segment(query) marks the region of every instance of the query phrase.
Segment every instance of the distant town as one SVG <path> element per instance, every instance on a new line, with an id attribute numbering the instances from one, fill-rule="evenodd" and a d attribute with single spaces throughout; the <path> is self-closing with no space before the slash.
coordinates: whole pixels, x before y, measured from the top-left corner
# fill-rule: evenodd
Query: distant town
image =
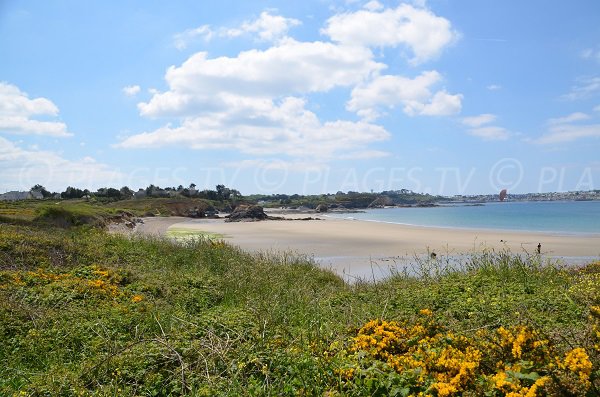
<path id="1" fill-rule="evenodd" d="M 559 192 L 537 193 L 513 194 L 508 193 L 506 199 L 503 201 L 581 201 L 600 200 L 600 190 L 591 190 L 589 191 L 579 191 Z M 500 201 L 499 194 L 489 194 L 487 195 L 460 195 L 450 196 L 451 202 L 462 203 L 476 203 L 495 202 Z"/>

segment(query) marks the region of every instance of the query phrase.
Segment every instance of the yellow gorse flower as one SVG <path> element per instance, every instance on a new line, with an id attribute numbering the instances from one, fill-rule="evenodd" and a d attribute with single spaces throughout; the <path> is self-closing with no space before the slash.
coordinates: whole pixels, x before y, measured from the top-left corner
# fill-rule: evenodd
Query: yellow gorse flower
<path id="1" fill-rule="evenodd" d="M 335 371 L 346 384 L 359 378 L 369 376 L 369 368 L 373 368 L 373 361 L 380 361 L 403 378 L 412 390 L 414 395 L 433 395 L 441 397 L 457 396 L 468 392 L 474 395 L 515 396 L 530 397 L 552 395 L 566 388 L 574 395 L 584 395 L 590 388 L 595 367 L 586 350 L 580 347 L 570 350 L 559 359 L 555 347 L 536 330 L 528 326 L 501 327 L 495 330 L 480 329 L 469 337 L 448 332 L 437 324 L 430 310 L 420 310 L 420 321 L 414 324 L 403 324 L 395 321 L 371 320 L 363 325 L 352 340 L 349 350 L 354 363 Z M 600 306 L 591 308 L 592 317 L 600 317 Z"/>

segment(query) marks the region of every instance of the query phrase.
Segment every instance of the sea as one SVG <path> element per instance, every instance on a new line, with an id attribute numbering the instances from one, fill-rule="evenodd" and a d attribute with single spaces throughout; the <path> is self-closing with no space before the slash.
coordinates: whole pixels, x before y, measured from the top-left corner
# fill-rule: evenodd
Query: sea
<path id="1" fill-rule="evenodd" d="M 484 203 L 480 205 L 466 204 L 450 204 L 433 207 L 424 207 L 369 209 L 364 212 L 340 214 L 332 213 L 327 215 L 331 217 L 410 225 L 449 228 L 482 229 L 542 232 L 555 234 L 584 235 L 600 235 L 600 201 L 524 201 L 514 202 L 507 201 Z"/>

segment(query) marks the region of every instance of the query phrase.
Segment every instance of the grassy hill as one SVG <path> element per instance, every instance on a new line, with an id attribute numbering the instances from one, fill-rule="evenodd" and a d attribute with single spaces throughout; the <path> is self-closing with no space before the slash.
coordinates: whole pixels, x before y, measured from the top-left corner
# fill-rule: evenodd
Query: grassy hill
<path id="1" fill-rule="evenodd" d="M 490 395 L 598 395 L 600 356 L 600 262 L 577 270 L 539 262 L 539 258 L 517 256 L 507 252 L 487 252 L 469 259 L 461 270 L 446 269 L 436 261 L 415 262 L 416 276 L 399 274 L 379 283 L 358 282 L 348 286 L 335 274 L 319 268 L 309 259 L 286 254 L 251 255 L 220 241 L 201 240 L 178 244 L 161 239 L 131 238 L 109 234 L 97 228 L 79 226 L 59 228 L 43 220 L 46 209 L 20 211 L 3 207 L 4 220 L 0 227 L 0 395 L 35 396 L 316 395 Z M 76 214 L 110 217 L 120 209 L 78 205 Z"/>

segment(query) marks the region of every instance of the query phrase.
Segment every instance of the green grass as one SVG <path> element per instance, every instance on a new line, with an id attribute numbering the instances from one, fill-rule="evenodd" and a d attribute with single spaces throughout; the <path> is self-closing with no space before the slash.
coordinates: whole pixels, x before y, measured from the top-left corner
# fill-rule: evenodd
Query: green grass
<path id="1" fill-rule="evenodd" d="M 215 242 L 229 237 L 223 234 L 190 229 L 170 227 L 167 231 L 166 234 L 167 237 L 175 239 L 181 242 L 186 242 L 192 240 L 197 240 L 206 239 Z"/>
<path id="2" fill-rule="evenodd" d="M 414 320 L 421 309 L 430 308 L 438 321 L 457 334 L 472 336 L 479 330 L 522 324 L 534 326 L 561 351 L 580 345 L 591 350 L 589 307 L 600 304 L 600 265 L 578 271 L 540 262 L 537 257 L 524 257 L 505 252 L 487 252 L 471 258 L 460 270 L 444 269 L 439 263 L 428 261 L 413 264 L 419 276 L 399 275 L 377 283 L 359 282 L 349 286 L 333 273 L 319 268 L 308 259 L 287 254 L 251 255 L 221 241 L 221 236 L 204 235 L 178 244 L 165 239 L 114 236 L 93 228 L 55 228 L 51 226 L 0 224 L 0 395 L 65 396 L 87 395 L 110 396 L 235 395 L 321 395 L 328 393 L 371 395 L 372 385 L 357 383 L 351 387 L 339 376 L 338 369 L 350 362 L 332 346 L 348 347 L 360 326 L 375 318 L 407 322 Z M 79 206 L 81 216 L 96 215 L 94 207 Z M 592 356 L 597 371 L 598 356 Z M 35 215 L 43 218 L 45 209 Z"/>
<path id="3" fill-rule="evenodd" d="M 0 222 L 36 225 L 43 224 L 49 224 L 61 227 L 81 226 L 86 224 L 95 227 L 101 227 L 113 221 L 122 213 L 126 213 L 136 216 L 186 216 L 189 210 L 197 209 L 204 210 L 210 207 L 219 207 L 225 204 L 202 199 L 178 198 L 152 198 L 125 200 L 105 203 L 92 198 L 88 200 L 84 199 L 62 200 L 28 200 L 12 202 L 0 201 Z"/>

